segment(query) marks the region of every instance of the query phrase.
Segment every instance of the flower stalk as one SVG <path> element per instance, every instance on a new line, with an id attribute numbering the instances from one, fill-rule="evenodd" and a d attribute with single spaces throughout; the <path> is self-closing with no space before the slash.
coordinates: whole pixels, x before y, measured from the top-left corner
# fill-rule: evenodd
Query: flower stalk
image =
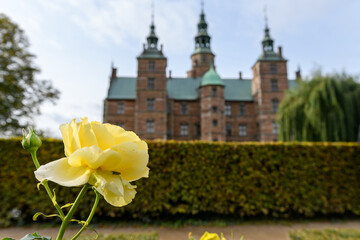
<path id="1" fill-rule="evenodd" d="M 48 182 L 47 180 L 43 180 L 41 184 L 43 185 L 46 191 L 54 206 L 58 212 L 62 220 L 64 219 L 65 215 L 64 213 L 54 198 L 54 196 L 48 184 Z M 37 170 L 40 166 L 39 162 L 36 155 L 37 148 L 36 150 L 34 150 L 30 151 L 31 157 L 32 155 L 32 159 Z"/>
<path id="2" fill-rule="evenodd" d="M 95 201 L 91 211 L 86 221 L 83 226 L 79 231 L 71 240 L 73 240 L 77 239 L 80 235 L 87 227 L 90 223 L 93 217 L 99 202 L 100 198 L 100 193 L 93 188 L 94 191 L 96 195 Z"/>
<path id="3" fill-rule="evenodd" d="M 76 209 L 80 203 L 81 200 L 84 196 L 86 192 L 90 186 L 89 184 L 85 184 L 78 195 L 74 203 L 67 214 L 63 220 L 58 234 L 56 240 L 62 240 L 66 229 L 68 225 L 72 218 L 73 214 L 74 214 Z"/>

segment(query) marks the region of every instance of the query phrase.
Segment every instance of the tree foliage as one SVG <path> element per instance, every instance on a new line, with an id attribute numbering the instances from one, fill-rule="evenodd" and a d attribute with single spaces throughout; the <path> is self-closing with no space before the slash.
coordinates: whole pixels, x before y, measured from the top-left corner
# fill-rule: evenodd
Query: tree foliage
<path id="1" fill-rule="evenodd" d="M 50 101 L 54 102 L 59 96 L 59 91 L 54 88 L 49 80 L 39 80 L 35 79 L 35 75 L 40 72 L 39 68 L 35 66 L 33 61 L 35 56 L 29 52 L 29 42 L 22 29 L 3 14 L 0 14 L 0 129 L 1 135 L 19 134 L 22 127 L 30 122 L 33 116 L 40 113 L 40 105 L 45 101 Z"/>
<path id="2" fill-rule="evenodd" d="M 312 80 L 298 80 L 298 86 L 294 89 L 288 91 L 280 105 L 277 117 L 280 126 L 279 139 L 283 141 L 357 141 L 360 122 L 360 84 L 356 83 L 354 78 L 344 73 L 340 74 L 331 74 L 323 76 L 320 72 L 313 74 Z"/>

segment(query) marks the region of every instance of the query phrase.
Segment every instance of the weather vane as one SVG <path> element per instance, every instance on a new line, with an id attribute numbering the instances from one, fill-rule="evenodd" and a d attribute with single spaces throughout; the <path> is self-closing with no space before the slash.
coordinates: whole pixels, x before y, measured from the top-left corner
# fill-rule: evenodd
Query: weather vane
<path id="1" fill-rule="evenodd" d="M 154 0 L 152 0 L 151 3 L 151 20 L 153 24 L 154 22 Z"/>
<path id="2" fill-rule="evenodd" d="M 268 20 L 267 11 L 267 7 L 265 4 L 264 9 L 264 15 L 266 27 L 268 26 Z"/>

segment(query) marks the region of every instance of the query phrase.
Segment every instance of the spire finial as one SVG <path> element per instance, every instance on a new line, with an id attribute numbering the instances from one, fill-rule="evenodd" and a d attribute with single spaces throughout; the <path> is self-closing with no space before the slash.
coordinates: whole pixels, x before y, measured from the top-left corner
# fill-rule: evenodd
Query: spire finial
<path id="1" fill-rule="evenodd" d="M 154 0 L 152 0 L 151 3 L 151 22 L 153 26 L 154 24 Z"/>
<path id="2" fill-rule="evenodd" d="M 267 11 L 267 7 L 265 4 L 264 8 L 264 12 L 265 24 L 266 28 L 268 28 L 268 20 Z"/>
<path id="3" fill-rule="evenodd" d="M 204 13 L 204 0 L 201 0 L 201 13 Z"/>

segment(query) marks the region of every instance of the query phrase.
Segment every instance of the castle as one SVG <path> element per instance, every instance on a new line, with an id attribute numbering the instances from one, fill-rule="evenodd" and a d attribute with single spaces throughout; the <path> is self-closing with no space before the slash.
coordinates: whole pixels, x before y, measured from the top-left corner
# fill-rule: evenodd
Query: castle
<path id="1" fill-rule="evenodd" d="M 176 78 L 166 74 L 167 59 L 163 52 L 162 45 L 158 47 L 158 40 L 153 19 L 150 28 L 150 32 L 142 52 L 137 58 L 138 65 L 137 77 L 119 77 L 116 72 L 116 68 L 112 67 L 108 94 L 104 102 L 104 110 L 103 121 L 121 126 L 127 130 L 135 131 L 140 137 L 148 139 L 202 140 L 211 141 L 276 141 L 279 127 L 275 120 L 278 107 L 284 95 L 284 91 L 296 87 L 296 81 L 287 79 L 287 60 L 283 57 L 281 46 L 276 53 L 274 47 L 274 41 L 271 37 L 269 28 L 266 23 L 261 55 L 252 67 L 253 79 L 244 79 L 240 72 L 238 78 L 226 79 L 221 78 L 217 72 L 214 63 L 215 55 L 211 49 L 211 38 L 208 34 L 204 11 L 202 10 L 200 16 L 200 20 L 197 26 L 198 32 L 195 38 L 195 49 L 191 56 L 191 68 L 187 73 L 187 77 L 181 78 Z M 300 78 L 300 70 L 296 74 L 296 78 Z"/>

